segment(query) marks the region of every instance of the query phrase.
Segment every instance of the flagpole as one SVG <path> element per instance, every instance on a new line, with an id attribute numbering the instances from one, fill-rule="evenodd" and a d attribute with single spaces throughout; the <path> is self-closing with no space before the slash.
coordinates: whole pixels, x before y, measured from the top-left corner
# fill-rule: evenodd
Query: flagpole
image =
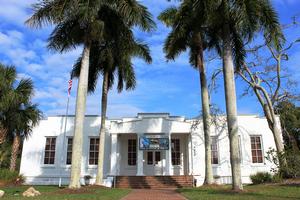
<path id="1" fill-rule="evenodd" d="M 67 122 L 69 107 L 70 93 L 71 87 L 69 82 L 68 94 L 67 103 L 67 105 L 65 117 L 65 121 L 63 135 L 63 146 L 62 144 L 63 151 L 61 152 L 64 152 L 65 148 L 66 131 L 67 127 Z M 64 161 L 64 156 L 61 156 L 61 161 L 59 177 L 59 187 L 61 187 L 62 183 L 62 169 L 64 165 L 63 163 Z"/>

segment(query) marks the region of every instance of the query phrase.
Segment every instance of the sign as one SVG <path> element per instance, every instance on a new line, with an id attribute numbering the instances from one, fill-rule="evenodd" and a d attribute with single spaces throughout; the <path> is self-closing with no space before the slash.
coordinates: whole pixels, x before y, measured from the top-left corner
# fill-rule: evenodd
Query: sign
<path id="1" fill-rule="evenodd" d="M 142 136 L 144 137 L 140 137 L 139 142 L 139 149 L 142 150 L 168 150 L 169 148 L 169 138 L 157 138 Z"/>

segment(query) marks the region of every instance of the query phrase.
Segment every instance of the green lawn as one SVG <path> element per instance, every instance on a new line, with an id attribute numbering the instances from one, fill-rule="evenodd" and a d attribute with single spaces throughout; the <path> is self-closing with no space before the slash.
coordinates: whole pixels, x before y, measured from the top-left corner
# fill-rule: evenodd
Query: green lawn
<path id="1" fill-rule="evenodd" d="M 267 200 L 285 200 L 300 199 L 300 186 L 296 186 L 262 185 L 256 185 L 254 186 L 248 186 L 244 187 L 244 192 L 239 193 L 235 193 L 231 192 L 229 186 L 225 186 L 207 187 L 180 189 L 176 190 L 190 200 L 248 200 L 260 199 Z"/>
<path id="2" fill-rule="evenodd" d="M 117 200 L 128 194 L 131 190 L 123 189 L 118 189 L 100 188 L 96 188 L 90 187 L 84 188 L 80 191 L 77 193 L 71 194 L 67 194 L 68 190 L 64 189 L 59 189 L 58 187 L 54 186 L 34 186 L 35 189 L 41 192 L 42 195 L 37 197 L 32 198 L 28 198 L 22 197 L 22 193 L 30 186 L 19 186 L 21 187 L 0 188 L 0 189 L 5 191 L 4 197 L 0 199 L 2 200 L 25 199 L 46 200 L 71 200 L 75 199 L 88 200 Z"/>

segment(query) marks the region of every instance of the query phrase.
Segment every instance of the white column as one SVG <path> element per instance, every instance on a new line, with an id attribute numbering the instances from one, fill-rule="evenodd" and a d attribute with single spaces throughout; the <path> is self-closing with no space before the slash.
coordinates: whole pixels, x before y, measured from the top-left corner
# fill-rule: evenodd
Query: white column
<path id="1" fill-rule="evenodd" d="M 117 149 L 118 139 L 117 141 L 118 135 L 116 134 L 111 134 L 111 162 L 110 160 L 111 164 L 110 166 L 111 166 L 110 172 L 111 170 L 110 174 L 113 175 L 117 175 Z"/>
<path id="2" fill-rule="evenodd" d="M 139 140 L 141 136 L 141 134 L 137 134 L 137 174 L 135 175 L 139 176 L 143 176 L 144 175 L 143 170 L 144 161 L 143 154 L 144 152 L 143 151 L 139 149 Z"/>
<path id="3" fill-rule="evenodd" d="M 188 140 L 188 155 L 189 171 L 189 175 L 193 175 L 193 153 L 192 138 L 192 131 L 189 135 Z"/>
<path id="4" fill-rule="evenodd" d="M 171 170 L 172 172 L 171 168 L 172 164 L 171 159 L 171 133 L 169 133 L 169 150 L 166 150 L 166 161 L 165 174 L 168 175 L 172 175 Z"/>

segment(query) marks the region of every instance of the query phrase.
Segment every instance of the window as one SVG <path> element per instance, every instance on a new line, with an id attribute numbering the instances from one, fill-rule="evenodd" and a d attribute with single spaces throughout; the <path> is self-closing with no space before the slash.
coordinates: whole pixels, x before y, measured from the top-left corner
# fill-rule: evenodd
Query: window
<path id="1" fill-rule="evenodd" d="M 171 139 L 171 149 L 172 161 L 172 165 L 179 165 L 181 164 L 180 153 L 180 139 L 176 138 L 178 139 Z"/>
<path id="2" fill-rule="evenodd" d="M 211 163 L 213 164 L 217 164 L 219 163 L 218 156 L 218 142 L 217 137 L 211 137 Z"/>
<path id="3" fill-rule="evenodd" d="M 152 151 L 148 151 L 147 154 L 147 164 L 149 165 L 153 165 L 153 152 Z"/>
<path id="4" fill-rule="evenodd" d="M 161 160 L 161 155 L 159 151 L 156 151 L 155 154 L 155 164 L 158 164 Z"/>
<path id="5" fill-rule="evenodd" d="M 128 165 L 132 166 L 136 165 L 136 159 L 137 155 L 136 148 L 136 139 L 128 139 Z"/>
<path id="6" fill-rule="evenodd" d="M 44 164 L 54 164 L 55 160 L 55 152 L 56 142 L 56 138 L 54 137 L 47 137 L 46 140 L 45 151 L 44 160 Z"/>
<path id="7" fill-rule="evenodd" d="M 99 146 L 99 138 L 90 138 L 90 142 L 89 157 L 89 165 L 97 165 L 98 163 Z"/>
<path id="8" fill-rule="evenodd" d="M 263 163 L 262 150 L 261 140 L 261 136 L 252 136 L 250 137 L 251 139 L 251 143 L 252 159 L 252 163 Z"/>
<path id="9" fill-rule="evenodd" d="M 67 149 L 67 153 L 66 164 L 69 165 L 71 164 L 72 154 L 72 148 L 73 138 L 68 138 Z"/>

